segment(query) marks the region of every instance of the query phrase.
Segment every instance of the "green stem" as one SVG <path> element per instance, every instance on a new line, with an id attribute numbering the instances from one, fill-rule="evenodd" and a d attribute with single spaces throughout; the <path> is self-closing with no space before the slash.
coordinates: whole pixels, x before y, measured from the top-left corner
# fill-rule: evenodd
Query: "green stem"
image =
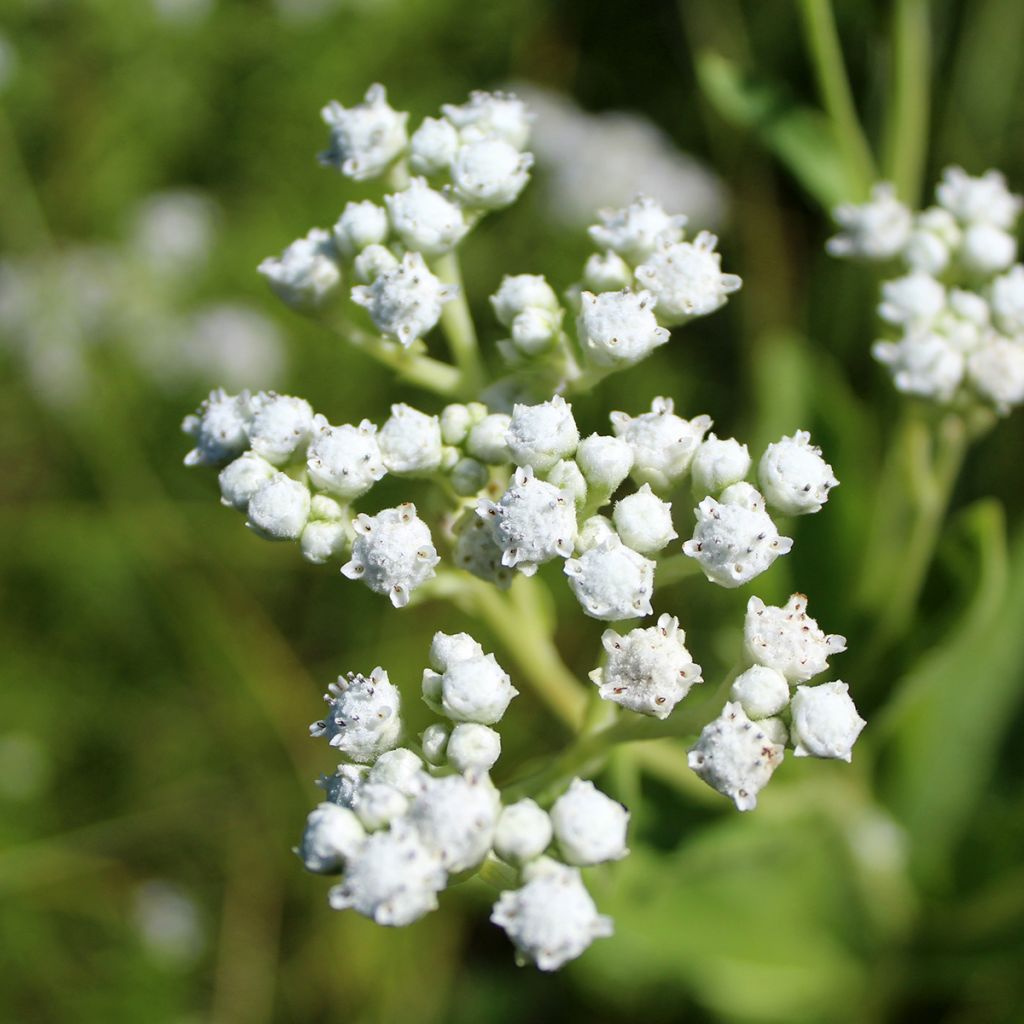
<path id="1" fill-rule="evenodd" d="M 658 561 L 655 577 L 655 586 L 660 588 L 668 586 L 700 573 L 700 565 L 697 560 L 684 554 L 680 553 L 666 556 Z"/>
<path id="2" fill-rule="evenodd" d="M 930 28 L 928 0 L 896 0 L 893 12 L 893 74 L 892 97 L 889 105 L 884 152 L 885 177 L 894 183 L 901 198 L 912 206 L 916 205 L 919 198 L 927 147 L 930 100 Z"/>
<path id="3" fill-rule="evenodd" d="M 823 104 L 831 120 L 849 178 L 850 199 L 864 200 L 876 176 L 871 151 L 859 122 L 844 64 L 840 42 L 830 0 L 800 0 L 799 6 L 806 40 Z"/>
<path id="4" fill-rule="evenodd" d="M 457 295 L 442 306 L 441 325 L 445 333 L 453 358 L 460 371 L 463 392 L 474 397 L 479 393 L 486 379 L 485 371 L 481 359 L 475 327 L 469 308 L 457 255 L 453 250 L 435 259 L 433 269 L 441 281 L 458 289 Z"/>

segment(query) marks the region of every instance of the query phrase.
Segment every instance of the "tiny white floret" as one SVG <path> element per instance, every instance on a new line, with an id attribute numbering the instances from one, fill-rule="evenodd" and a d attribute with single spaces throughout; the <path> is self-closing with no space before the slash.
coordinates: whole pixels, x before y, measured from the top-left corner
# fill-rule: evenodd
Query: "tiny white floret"
<path id="1" fill-rule="evenodd" d="M 635 292 L 623 290 L 598 294 L 587 291 L 582 292 L 580 313 L 577 322 L 580 343 L 587 356 L 595 365 L 605 367 L 624 367 L 636 364 L 647 357 L 656 348 L 668 342 L 670 336 L 668 330 L 658 324 L 654 310 L 654 296 L 648 291 Z"/>
<path id="2" fill-rule="evenodd" d="M 605 621 L 614 621 L 643 617 L 652 613 L 651 599 L 653 594 L 655 563 L 625 545 L 617 535 L 585 551 L 577 558 L 570 558 L 565 562 L 564 571 L 569 580 L 570 586 L 584 611 L 590 617 Z"/>
<path id="3" fill-rule="evenodd" d="M 831 489 L 839 485 L 831 466 L 823 459 L 820 448 L 812 444 L 809 432 L 800 430 L 790 437 L 784 437 L 779 441 L 768 445 L 759 463 L 758 480 L 768 505 L 783 515 L 802 515 L 819 511 L 828 499 Z"/>
<path id="4" fill-rule="evenodd" d="M 526 798 L 503 808 L 498 820 L 493 841 L 495 853 L 504 860 L 514 865 L 523 864 L 543 854 L 552 841 L 553 829 L 549 815 L 531 799 Z"/>
<path id="5" fill-rule="evenodd" d="M 848 692 L 847 684 L 836 680 L 813 687 L 798 685 L 791 704 L 792 718 L 791 731 L 795 757 L 810 756 L 851 761 L 853 745 L 866 723 L 860 716 Z"/>
<path id="6" fill-rule="evenodd" d="M 442 455 L 442 443 L 440 423 L 437 416 L 430 416 L 403 403 L 391 405 L 391 416 L 384 424 L 376 437 L 385 467 L 391 473 L 402 475 L 420 475 L 433 473 L 440 467 Z"/>
<path id="7" fill-rule="evenodd" d="M 485 773 L 490 771 L 500 756 L 501 750 L 501 738 L 498 732 L 488 726 L 473 722 L 463 722 L 453 728 L 447 747 L 447 757 L 450 764 L 460 773 L 478 772 Z"/>
<path id="8" fill-rule="evenodd" d="M 292 242 L 279 257 L 267 257 L 256 268 L 280 299 L 290 306 L 300 310 L 317 310 L 334 294 L 342 278 L 331 235 L 323 229 L 313 228 L 304 237 Z"/>
<path id="9" fill-rule="evenodd" d="M 344 499 L 353 499 L 367 492 L 386 472 L 382 455 L 377 440 L 377 427 L 368 420 L 362 420 L 358 426 L 349 425 L 333 426 L 319 413 L 314 419 L 313 436 L 307 452 L 307 469 L 314 484 Z"/>
<path id="10" fill-rule="evenodd" d="M 295 851 L 309 871 L 321 874 L 329 874 L 341 871 L 347 859 L 353 856 L 365 841 L 366 831 L 352 810 L 327 801 L 318 805 L 308 816 L 300 846 Z"/>
<path id="11" fill-rule="evenodd" d="M 597 789 L 592 782 L 576 778 L 553 805 L 550 814 L 555 840 L 562 855 L 567 863 L 579 866 L 587 866 L 620 859 L 627 855 L 626 836 L 629 814 L 623 806 Z"/>
<path id="12" fill-rule="evenodd" d="M 615 505 L 612 518 L 619 536 L 627 546 L 642 554 L 650 554 L 661 550 L 672 540 L 678 536 L 672 524 L 671 503 L 663 501 L 651 492 L 650 484 L 644 484 L 639 490 L 619 500 Z"/>
<path id="13" fill-rule="evenodd" d="M 310 509 L 310 494 L 308 486 L 279 472 L 258 488 L 251 497 L 247 509 L 248 518 L 246 525 L 261 536 L 274 540 L 294 540 L 299 538 L 308 520 Z"/>
<path id="14" fill-rule="evenodd" d="M 695 453 L 712 423 L 710 417 L 702 415 L 688 421 L 674 414 L 674 402 L 669 398 L 658 397 L 652 401 L 651 411 L 632 418 L 624 412 L 613 412 L 610 417 L 615 435 L 628 443 L 633 451 L 633 463 L 631 474 L 638 484 L 648 483 L 657 491 L 669 490 L 685 476 Z"/>
<path id="15" fill-rule="evenodd" d="M 460 146 L 451 166 L 451 178 L 456 197 L 466 206 L 471 208 L 498 209 L 514 202 L 529 180 L 529 170 L 534 161 L 530 153 L 522 153 L 511 144 L 499 138 L 486 138 L 478 141 L 472 141 Z"/>
<path id="16" fill-rule="evenodd" d="M 394 232 L 408 249 L 417 250 L 428 256 L 439 256 L 452 250 L 468 232 L 469 226 L 462 209 L 441 192 L 430 187 L 423 177 L 413 178 L 405 190 L 383 197 Z"/>
<path id="17" fill-rule="evenodd" d="M 731 686 L 730 695 L 733 701 L 739 702 L 750 719 L 757 720 L 777 715 L 788 705 L 790 698 L 790 688 L 787 679 L 779 671 L 764 665 L 757 664 L 746 670 L 737 677 Z"/>
<path id="18" fill-rule="evenodd" d="M 616 253 L 635 264 L 641 262 L 663 244 L 672 244 L 682 240 L 687 218 L 682 215 L 669 215 L 656 200 L 639 194 L 630 204 L 620 209 L 602 209 L 597 213 L 602 223 L 589 227 L 588 232 L 595 245 Z"/>
<path id="19" fill-rule="evenodd" d="M 386 241 L 389 231 L 388 214 L 384 208 L 369 200 L 354 202 L 348 202 L 332 230 L 335 245 L 339 253 L 347 259 L 353 259 L 360 253 L 371 245 L 380 245 Z"/>
<path id="20" fill-rule="evenodd" d="M 240 511 L 247 511 L 249 502 L 255 492 L 279 471 L 274 466 L 249 450 L 231 462 L 221 470 L 218 476 L 222 504 L 232 507 Z"/>
<path id="21" fill-rule="evenodd" d="M 754 662 L 773 668 L 784 675 L 791 684 L 805 682 L 828 668 L 828 658 L 846 650 L 845 638 L 839 635 L 827 635 L 820 629 L 816 620 L 807 615 L 807 597 L 798 593 L 792 595 L 785 606 L 767 606 L 758 596 L 751 597 L 747 605 L 744 629 L 744 640 L 747 653 Z"/>
<path id="22" fill-rule="evenodd" d="M 332 747 L 339 749 L 354 761 L 361 763 L 371 762 L 384 752 L 397 746 L 402 728 L 399 691 L 389 680 L 387 672 L 378 666 L 368 677 L 354 673 L 341 677 L 329 686 L 329 691 L 324 698 L 330 710 L 323 720 L 313 723 L 310 727 L 310 734 L 315 737 L 324 736 Z"/>
<path id="23" fill-rule="evenodd" d="M 336 101 L 331 101 L 320 113 L 330 132 L 330 147 L 319 157 L 322 164 L 335 167 L 346 176 L 359 181 L 372 178 L 384 172 L 405 149 L 407 142 L 406 124 L 408 113 L 395 111 L 388 105 L 385 88 L 377 82 L 367 89 L 363 103 L 346 109 Z"/>
<path id="24" fill-rule="evenodd" d="M 514 462 L 520 466 L 532 466 L 536 472 L 543 473 L 553 468 L 556 463 L 573 455 L 579 442 L 579 432 L 572 414 L 572 407 L 561 396 L 557 395 L 550 400 L 536 405 L 515 404 L 505 436 L 505 444 Z"/>

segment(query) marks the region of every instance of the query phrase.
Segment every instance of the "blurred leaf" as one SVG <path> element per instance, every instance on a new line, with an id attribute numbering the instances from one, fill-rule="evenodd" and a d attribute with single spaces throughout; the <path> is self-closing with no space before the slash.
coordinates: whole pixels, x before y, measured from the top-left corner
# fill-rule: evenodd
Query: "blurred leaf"
<path id="1" fill-rule="evenodd" d="M 696 69 L 699 82 L 706 96 L 720 115 L 736 127 L 753 133 L 760 143 L 782 162 L 802 186 L 827 212 L 851 194 L 850 184 L 830 122 L 821 111 L 799 104 L 782 86 L 762 80 L 742 70 L 725 56 L 705 50 L 696 57 Z"/>

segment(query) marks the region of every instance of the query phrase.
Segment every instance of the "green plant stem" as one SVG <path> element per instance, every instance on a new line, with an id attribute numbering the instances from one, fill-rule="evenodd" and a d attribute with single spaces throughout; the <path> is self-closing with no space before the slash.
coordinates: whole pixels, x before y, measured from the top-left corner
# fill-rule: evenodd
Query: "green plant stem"
<path id="1" fill-rule="evenodd" d="M 830 0 L 800 0 L 799 5 L 807 45 L 814 69 L 823 105 L 832 122 L 847 170 L 850 199 L 859 200 L 866 198 L 871 185 L 876 177 L 873 158 L 859 121 L 846 72 L 841 47 Z"/>
<path id="2" fill-rule="evenodd" d="M 473 320 L 469 308 L 457 255 L 453 250 L 435 259 L 433 269 L 441 281 L 458 289 L 457 295 L 442 307 L 441 324 L 454 360 L 461 374 L 461 387 L 463 392 L 471 397 L 477 396 L 486 379 Z"/>
<path id="3" fill-rule="evenodd" d="M 700 565 L 697 560 L 681 553 L 666 556 L 658 561 L 655 576 L 655 588 L 668 586 L 695 575 L 701 572 Z"/>
<path id="4" fill-rule="evenodd" d="M 888 109 L 884 150 L 884 168 L 886 178 L 894 183 L 901 198 L 912 206 L 917 206 L 927 149 L 930 102 L 930 25 L 928 0 L 896 0 L 893 9 L 892 43 L 893 55 L 892 94 Z"/>

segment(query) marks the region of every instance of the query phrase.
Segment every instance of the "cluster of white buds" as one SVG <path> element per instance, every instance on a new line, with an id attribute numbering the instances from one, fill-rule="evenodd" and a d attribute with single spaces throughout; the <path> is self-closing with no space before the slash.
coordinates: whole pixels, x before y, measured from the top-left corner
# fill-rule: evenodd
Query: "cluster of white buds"
<path id="1" fill-rule="evenodd" d="M 408 925 L 437 907 L 437 896 L 452 880 L 486 868 L 520 884 L 501 892 L 490 919 L 506 931 L 520 958 L 549 971 L 582 954 L 594 939 L 611 934 L 611 920 L 599 914 L 581 879 L 580 869 L 626 857 L 627 810 L 588 782 L 575 778 L 547 811 L 529 797 L 506 804 L 488 775 L 502 752 L 500 736 L 495 728 L 517 692 L 497 662 L 469 634 L 435 634 L 422 684 L 423 701 L 446 720 L 429 726 L 415 743 L 402 746 L 401 696 L 381 667 L 366 677 L 352 673 L 330 687 L 328 716 L 310 727 L 311 735 L 325 737 L 350 760 L 319 782 L 327 798 L 310 813 L 297 853 L 310 872 L 342 875 L 328 895 L 334 909 L 353 909 L 384 926 Z"/>
<path id="2" fill-rule="evenodd" d="M 1024 400 L 1024 267 L 1017 260 L 1016 226 L 1023 200 L 1009 191 L 1003 176 L 994 169 L 974 178 L 958 167 L 946 168 L 936 190 L 936 204 L 916 214 L 898 200 L 891 185 L 877 184 L 867 204 L 842 206 L 834 214 L 843 231 L 827 243 L 832 255 L 893 263 L 894 276 L 883 283 L 879 315 L 893 330 L 894 336 L 875 342 L 873 356 L 888 369 L 898 390 L 944 405 L 965 409 L 982 404 L 1004 415 Z"/>

